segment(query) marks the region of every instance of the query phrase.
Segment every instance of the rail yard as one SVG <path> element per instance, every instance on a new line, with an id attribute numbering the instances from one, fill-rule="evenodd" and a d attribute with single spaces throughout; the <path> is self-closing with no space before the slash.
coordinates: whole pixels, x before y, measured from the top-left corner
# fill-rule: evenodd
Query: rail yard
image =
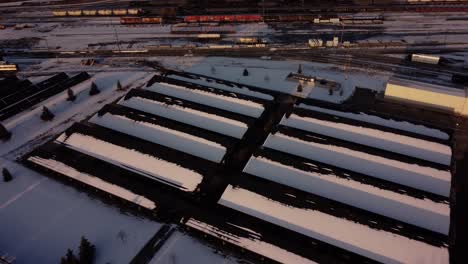
<path id="1" fill-rule="evenodd" d="M 0 263 L 78 263 L 126 263 L 466 263 L 468 185 L 468 0 L 363 0 L 305 1 L 285 0 L 263 1 L 230 0 L 226 1 L 168 0 L 163 1 L 55 0 L 11 0 L 0 2 L 0 168 L 3 178 L 0 184 Z M 91 261 L 83 262 L 83 239 L 94 245 Z"/>

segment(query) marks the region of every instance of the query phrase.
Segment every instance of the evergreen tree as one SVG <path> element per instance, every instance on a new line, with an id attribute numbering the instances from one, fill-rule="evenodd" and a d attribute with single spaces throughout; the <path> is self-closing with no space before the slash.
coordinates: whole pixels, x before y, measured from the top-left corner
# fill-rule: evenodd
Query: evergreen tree
<path id="1" fill-rule="evenodd" d="M 7 168 L 3 168 L 2 172 L 3 176 L 3 178 L 4 182 L 8 182 L 12 180 L 13 178 L 11 174 L 8 170 Z"/>
<path id="2" fill-rule="evenodd" d="M 248 76 L 249 74 L 248 70 L 245 68 L 243 72 L 243 76 Z"/>
<path id="3" fill-rule="evenodd" d="M 42 110 L 42 114 L 41 114 L 40 118 L 45 121 L 49 121 L 53 119 L 54 117 L 54 115 L 45 105 Z"/>
<path id="4" fill-rule="evenodd" d="M 94 262 L 95 252 L 95 246 L 90 243 L 84 236 L 82 236 L 79 248 L 79 258 L 80 264 L 91 264 Z"/>
<path id="5" fill-rule="evenodd" d="M 120 82 L 120 80 L 118 80 L 117 83 L 117 90 L 123 90 L 123 88 Z"/>
<path id="6" fill-rule="evenodd" d="M 92 82 L 91 87 L 89 93 L 90 96 L 92 96 L 100 93 L 100 91 L 97 86 L 94 82 Z"/>
<path id="7" fill-rule="evenodd" d="M 297 87 L 297 92 L 302 92 L 303 91 L 303 87 L 301 83 L 299 83 Z"/>
<path id="8" fill-rule="evenodd" d="M 79 262 L 76 256 L 74 255 L 73 250 L 69 249 L 68 249 L 66 254 L 65 257 L 66 263 L 71 264 L 79 264 Z"/>
<path id="9" fill-rule="evenodd" d="M 11 135 L 11 132 L 8 131 L 4 125 L 0 123 L 0 139 L 2 140 L 6 140 L 10 139 Z"/>
<path id="10" fill-rule="evenodd" d="M 297 72 L 298 74 L 302 74 L 303 72 L 302 68 L 302 64 L 299 64 Z"/>
<path id="11" fill-rule="evenodd" d="M 76 97 L 74 94 L 73 90 L 69 88 L 68 90 L 67 88 L 67 92 L 68 96 L 67 101 L 75 101 Z"/>

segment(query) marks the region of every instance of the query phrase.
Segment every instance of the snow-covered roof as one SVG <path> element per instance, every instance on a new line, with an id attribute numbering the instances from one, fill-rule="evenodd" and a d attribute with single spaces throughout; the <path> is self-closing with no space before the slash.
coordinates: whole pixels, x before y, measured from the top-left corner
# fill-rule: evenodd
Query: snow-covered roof
<path id="1" fill-rule="evenodd" d="M 387 84 L 385 91 L 385 99 L 394 100 L 416 104 L 457 114 L 468 116 L 468 107 L 467 92 L 463 89 L 454 88 L 431 84 L 422 83 L 408 80 L 404 80 L 396 78 L 391 78 Z"/>

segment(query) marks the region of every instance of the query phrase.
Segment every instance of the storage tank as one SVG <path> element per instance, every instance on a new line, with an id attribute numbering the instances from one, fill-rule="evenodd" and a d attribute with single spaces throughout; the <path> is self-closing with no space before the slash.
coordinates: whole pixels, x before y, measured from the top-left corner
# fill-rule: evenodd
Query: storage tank
<path id="1" fill-rule="evenodd" d="M 423 63 L 436 65 L 439 64 L 440 58 L 439 56 L 426 55 L 422 54 L 411 54 L 411 61 Z"/>

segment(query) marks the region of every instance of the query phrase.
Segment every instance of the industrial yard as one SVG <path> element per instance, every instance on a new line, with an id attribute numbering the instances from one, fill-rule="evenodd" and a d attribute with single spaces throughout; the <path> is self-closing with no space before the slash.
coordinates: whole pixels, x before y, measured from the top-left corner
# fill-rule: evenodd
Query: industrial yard
<path id="1" fill-rule="evenodd" d="M 12 0 L 0 2 L 0 243 L 0 263 L 358 263 L 466 263 L 468 186 L 468 1 L 419 0 L 327 1 L 204 1 L 170 0 L 166 1 L 40 0 L 24 1 Z M 86 241 L 92 244 L 91 258 L 84 260 Z"/>

